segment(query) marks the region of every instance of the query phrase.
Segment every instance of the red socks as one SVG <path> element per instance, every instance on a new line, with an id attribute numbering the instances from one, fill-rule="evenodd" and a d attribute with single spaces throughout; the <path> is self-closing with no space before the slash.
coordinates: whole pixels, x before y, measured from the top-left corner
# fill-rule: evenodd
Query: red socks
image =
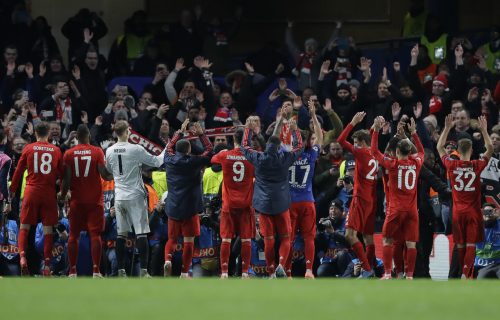
<path id="1" fill-rule="evenodd" d="M 45 234 L 44 237 L 44 260 L 47 261 L 47 260 L 50 261 L 52 257 L 52 252 L 54 239 L 54 235 L 52 233 L 50 234 Z"/>
<path id="2" fill-rule="evenodd" d="M 183 246 L 182 265 L 182 273 L 188 273 L 191 265 L 192 263 L 192 259 L 194 251 L 194 243 L 192 242 L 185 242 Z"/>
<path id="3" fill-rule="evenodd" d="M 281 264 L 284 268 L 290 253 L 291 245 L 290 238 L 288 237 L 281 237 L 280 239 L 279 258 L 279 264 Z"/>
<path id="4" fill-rule="evenodd" d="M 93 273 L 100 273 L 100 265 L 102 250 L 102 241 L 100 235 L 91 235 L 91 253 L 93 265 Z"/>
<path id="5" fill-rule="evenodd" d="M 473 277 L 473 271 L 475 255 L 475 250 L 476 250 L 475 246 L 466 246 L 465 251 L 464 263 L 463 265 L 462 274 L 466 276 L 467 279 L 472 279 Z"/>
<path id="6" fill-rule="evenodd" d="M 366 246 L 366 255 L 368 262 L 371 266 L 375 266 L 376 264 L 375 258 L 376 260 L 375 253 L 375 245 L 373 244 Z"/>
<path id="7" fill-rule="evenodd" d="M 392 275 L 393 253 L 393 245 L 384 245 L 383 248 L 383 262 L 384 266 L 385 274 L 389 274 Z"/>
<path id="8" fill-rule="evenodd" d="M 72 269 L 75 268 L 77 263 L 78 249 L 78 242 L 76 237 L 75 237 L 70 233 L 67 246 L 68 248 L 68 256 L 70 268 L 70 273 L 75 270 Z"/>
<path id="9" fill-rule="evenodd" d="M 416 260 L 417 252 L 416 248 L 407 248 L 406 252 L 407 258 L 407 269 L 406 276 L 409 277 L 413 277 L 414 272 L 415 268 L 415 264 Z"/>
<path id="10" fill-rule="evenodd" d="M 242 241 L 241 248 L 242 268 L 242 273 L 248 273 L 249 265 L 250 267 L 251 257 L 251 241 Z"/>
<path id="11" fill-rule="evenodd" d="M 307 237 L 304 239 L 305 243 L 305 252 L 306 266 L 306 270 L 312 270 L 314 260 L 315 246 L 314 237 Z"/>
<path id="12" fill-rule="evenodd" d="M 222 241 L 220 249 L 220 256 L 221 272 L 224 273 L 228 273 L 228 267 L 230 252 L 230 248 L 231 242 L 228 242 Z M 243 241 L 242 243 L 242 252 L 243 250 Z M 248 266 L 247 269 L 248 271 Z"/>
<path id="13" fill-rule="evenodd" d="M 264 251 L 268 274 L 270 275 L 274 274 L 275 268 L 275 253 L 274 248 L 275 244 L 275 240 L 276 239 L 273 238 L 269 239 L 264 239 Z"/>
<path id="14" fill-rule="evenodd" d="M 363 248 L 363 245 L 359 241 L 352 245 L 352 250 L 353 250 L 360 261 L 362 265 L 362 268 L 366 271 L 371 271 L 372 269 L 371 265 L 369 264 Z"/>
<path id="15" fill-rule="evenodd" d="M 396 273 L 396 274 L 403 273 L 404 273 L 404 242 L 402 241 L 394 241 L 393 244 L 393 256 Z"/>
<path id="16" fill-rule="evenodd" d="M 164 250 L 164 260 L 167 261 L 171 261 L 173 251 L 177 243 L 175 240 L 171 239 L 169 239 L 166 244 Z"/>
<path id="17" fill-rule="evenodd" d="M 19 232 L 18 238 L 18 242 L 19 252 L 22 253 L 26 254 L 26 245 L 28 241 L 28 238 L 29 230 L 24 229 L 20 229 Z"/>

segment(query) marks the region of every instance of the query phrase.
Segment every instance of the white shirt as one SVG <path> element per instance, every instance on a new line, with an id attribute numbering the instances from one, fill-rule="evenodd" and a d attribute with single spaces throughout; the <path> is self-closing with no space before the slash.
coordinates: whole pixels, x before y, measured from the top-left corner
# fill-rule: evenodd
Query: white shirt
<path id="1" fill-rule="evenodd" d="M 160 167 L 163 163 L 165 149 L 160 155 L 155 156 L 146 151 L 142 146 L 136 144 L 132 144 L 128 142 L 118 142 L 106 150 L 106 167 L 113 175 L 115 183 L 115 200 L 131 200 L 140 196 L 146 196 L 146 192 L 142 178 L 142 163 L 151 167 Z"/>

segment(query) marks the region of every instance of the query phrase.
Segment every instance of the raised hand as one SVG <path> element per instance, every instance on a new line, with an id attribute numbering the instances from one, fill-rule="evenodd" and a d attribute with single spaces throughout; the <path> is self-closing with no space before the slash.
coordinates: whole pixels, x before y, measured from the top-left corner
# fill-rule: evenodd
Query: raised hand
<path id="1" fill-rule="evenodd" d="M 475 100 L 479 97 L 479 89 L 476 87 L 474 87 L 470 89 L 467 96 L 468 101 L 471 102 Z"/>
<path id="2" fill-rule="evenodd" d="M 403 121 L 399 121 L 397 125 L 397 133 L 396 135 L 401 138 L 406 138 L 405 129 L 405 122 Z"/>
<path id="3" fill-rule="evenodd" d="M 86 44 L 89 44 L 93 37 L 93 33 L 91 32 L 89 28 L 85 28 L 83 31 L 84 41 Z"/>
<path id="4" fill-rule="evenodd" d="M 302 98 L 299 96 L 295 96 L 293 100 L 293 108 L 295 109 L 299 109 L 301 108 L 303 104 L 302 102 Z"/>
<path id="5" fill-rule="evenodd" d="M 407 124 L 407 126 L 411 135 L 415 134 L 416 132 L 416 123 L 414 118 L 413 117 L 410 119 L 410 123 Z"/>
<path id="6" fill-rule="evenodd" d="M 480 116 L 478 119 L 478 127 L 483 134 L 487 134 L 488 129 L 487 131 L 488 126 L 487 119 L 485 116 Z"/>
<path id="7" fill-rule="evenodd" d="M 280 91 L 283 91 L 287 89 L 287 84 L 286 79 L 282 78 L 280 78 L 278 82 L 278 86 Z"/>
<path id="8" fill-rule="evenodd" d="M 46 73 L 46 67 L 45 62 L 46 62 L 45 60 L 41 62 L 39 66 L 39 76 L 43 78 Z"/>
<path id="9" fill-rule="evenodd" d="M 289 126 L 291 131 L 294 131 L 298 129 L 297 123 L 295 119 L 293 119 L 293 118 L 289 120 Z"/>
<path id="10" fill-rule="evenodd" d="M 314 102 L 310 100 L 309 99 L 308 104 L 309 113 L 311 117 L 315 116 L 316 112 L 316 106 Z"/>
<path id="11" fill-rule="evenodd" d="M 246 62 L 244 64 L 246 69 L 249 74 L 253 74 L 255 73 L 255 69 L 254 68 L 250 63 Z"/>
<path id="12" fill-rule="evenodd" d="M 272 91 L 268 98 L 270 102 L 272 102 L 276 100 L 278 97 L 279 99 L 280 94 L 280 90 L 278 89 L 276 89 Z"/>
<path id="13" fill-rule="evenodd" d="M 329 60 L 325 60 L 322 64 L 320 69 L 320 73 L 324 75 L 328 74 L 332 72 L 332 68 L 331 70 L 330 67 L 331 61 Z"/>
<path id="14" fill-rule="evenodd" d="M 360 65 L 358 65 L 358 69 L 364 73 L 369 71 L 372 61 L 371 59 L 367 59 L 366 57 L 361 57 L 360 60 Z"/>
<path id="15" fill-rule="evenodd" d="M 400 68 L 400 63 L 398 61 L 394 61 L 396 62 L 393 62 L 393 68 L 394 72 L 400 72 L 401 66 Z"/>
<path id="16" fill-rule="evenodd" d="M 72 68 L 72 73 L 73 77 L 77 80 L 79 80 L 81 76 L 81 72 L 79 67 L 78 65 L 74 65 L 73 70 Z"/>
<path id="17" fill-rule="evenodd" d="M 351 123 L 353 127 L 357 125 L 358 124 L 363 121 L 364 117 L 366 116 L 366 112 L 359 112 L 357 113 L 356 113 L 351 121 Z"/>
<path id="18" fill-rule="evenodd" d="M 375 131 L 379 131 L 381 129 L 385 122 L 385 119 L 383 117 L 379 116 L 377 116 L 374 120 L 374 122 L 373 127 Z"/>
<path id="19" fill-rule="evenodd" d="M 392 114 L 393 120 L 399 119 L 400 113 L 402 109 L 398 102 L 394 102 L 391 107 Z"/>
<path id="20" fill-rule="evenodd" d="M 168 110 L 169 110 L 169 106 L 165 104 L 164 104 L 160 105 L 160 106 L 157 111 L 157 115 L 159 118 L 163 118 L 163 117 Z"/>
<path id="21" fill-rule="evenodd" d="M 209 69 L 212 65 L 213 63 L 210 62 L 209 59 L 206 59 L 204 58 L 201 63 L 201 69 Z"/>
<path id="22" fill-rule="evenodd" d="M 174 69 L 178 72 L 185 68 L 184 61 L 184 59 L 183 58 L 179 58 L 176 60 L 175 67 Z M 196 62 L 196 57 L 195 60 Z"/>
<path id="23" fill-rule="evenodd" d="M 281 62 L 280 65 L 279 63 L 276 69 L 275 72 L 276 76 L 277 75 L 281 74 L 285 69 L 285 67 Z"/>
<path id="24" fill-rule="evenodd" d="M 32 64 L 28 62 L 29 63 L 26 63 L 25 67 L 25 71 L 26 73 L 28 78 L 32 79 L 33 77 L 33 75 L 34 69 Z"/>
<path id="25" fill-rule="evenodd" d="M 184 131 L 185 133 L 190 122 L 189 118 L 186 118 L 184 122 L 183 122 L 181 126 L 180 131 L 184 133 Z"/>
<path id="26" fill-rule="evenodd" d="M 331 110 L 333 110 L 332 103 L 330 98 L 326 98 L 325 101 L 325 105 L 324 103 L 323 109 L 327 112 Z"/>
<path id="27" fill-rule="evenodd" d="M 422 113 L 422 111 L 423 107 L 421 101 L 417 102 L 415 106 L 413 106 L 413 112 L 416 119 L 419 119 L 421 117 Z"/>

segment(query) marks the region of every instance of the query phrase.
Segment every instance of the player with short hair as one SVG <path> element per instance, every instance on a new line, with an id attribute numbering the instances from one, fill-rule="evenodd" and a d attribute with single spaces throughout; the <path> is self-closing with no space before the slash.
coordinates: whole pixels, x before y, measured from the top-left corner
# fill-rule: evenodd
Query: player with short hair
<path id="1" fill-rule="evenodd" d="M 203 212 L 202 193 L 202 188 L 201 184 L 202 178 L 201 172 L 203 168 L 210 165 L 210 156 L 213 148 L 211 143 L 198 122 L 191 126 L 192 133 L 200 138 L 205 150 L 201 155 L 191 155 L 191 143 L 186 139 L 182 139 L 183 134 L 186 133 L 190 119 L 186 119 L 179 130 L 175 133 L 167 146 L 167 150 L 164 161 L 167 174 L 168 195 L 166 199 L 165 210 L 168 217 L 168 240 L 165 246 L 165 254 L 164 275 L 169 276 L 172 271 L 172 257 L 179 237 L 183 236 L 183 248 L 181 278 L 189 278 L 189 271 L 192 261 L 194 250 L 194 238 L 200 235 L 200 219 L 198 214 Z"/>
<path id="2" fill-rule="evenodd" d="M 321 146 L 323 142 L 323 133 L 316 114 L 314 102 L 309 101 L 309 112 L 312 119 L 314 132 L 308 132 L 308 137 L 306 147 L 302 153 L 289 169 L 289 180 L 292 204 L 290 208 L 291 230 L 291 241 L 294 243 L 296 233 L 299 229 L 304 243 L 304 253 L 306 268 L 305 279 L 314 279 L 314 275 L 312 269 L 314 260 L 316 228 L 316 212 L 313 191 L 313 179 L 316 162 L 320 154 Z M 291 249 L 285 267 L 288 276 L 291 277 L 292 257 L 292 251 Z"/>
<path id="3" fill-rule="evenodd" d="M 104 218 L 103 195 L 101 177 L 106 180 L 112 180 L 113 176 L 105 169 L 104 153 L 101 148 L 90 145 L 90 131 L 86 125 L 80 124 L 77 129 L 76 137 L 79 144 L 65 152 L 63 159 L 64 167 L 64 174 L 59 199 L 65 199 L 69 190 L 71 190 L 69 218 L 70 226 L 70 230 L 68 242 L 69 272 L 69 277 L 77 277 L 76 267 L 78 252 L 78 243 L 81 231 L 88 231 L 90 236 L 92 261 L 93 265 L 93 277 L 98 278 L 102 277 L 99 269 L 101 256 L 102 245 L 101 234 L 104 229 Z"/>
<path id="4" fill-rule="evenodd" d="M 222 209 L 220 217 L 220 232 L 222 240 L 220 252 L 221 268 L 221 278 L 227 278 L 230 252 L 231 240 L 238 234 L 241 240 L 242 278 L 249 278 L 248 269 L 250 265 L 251 253 L 251 240 L 255 235 L 255 220 L 252 205 L 254 170 L 253 166 L 244 156 L 240 148 L 244 133 L 244 129 L 238 129 L 234 135 L 234 149 L 221 151 L 212 158 L 211 163 L 221 164 L 223 173 L 222 198 Z"/>
<path id="5" fill-rule="evenodd" d="M 10 199 L 14 196 L 19 186 L 25 170 L 28 169 L 28 175 L 26 181 L 26 186 L 22 206 L 20 220 L 21 225 L 18 239 L 20 256 L 21 274 L 28 275 L 28 267 L 26 257 L 26 249 L 30 227 L 37 224 L 40 218 L 43 224 L 44 244 L 44 265 L 42 272 L 44 276 L 50 276 L 50 260 L 52 256 L 53 239 L 53 226 L 58 223 L 58 212 L 56 194 L 56 181 L 62 174 L 62 154 L 59 147 L 53 145 L 48 142 L 49 130 L 49 125 L 44 122 L 39 124 L 35 128 L 35 133 L 37 141 L 26 146 L 23 151 L 14 173 L 10 189 Z"/>
<path id="6" fill-rule="evenodd" d="M 451 184 L 453 204 L 452 227 L 454 241 L 457 245 L 459 256 L 459 261 L 462 268 L 462 277 L 472 279 L 474 262 L 475 257 L 476 243 L 483 241 L 484 237 L 483 219 L 481 211 L 481 185 L 480 174 L 487 165 L 493 153 L 493 145 L 487 130 L 487 121 L 484 116 L 478 117 L 479 127 L 486 147 L 486 151 L 480 160 L 470 160 L 473 152 L 472 146 L 473 144 L 471 140 L 466 138 L 458 140 L 458 151 L 461 159 L 456 160 L 447 155 L 444 147 L 448 134 L 455 124 L 453 117 L 450 113 L 445 120 L 445 126 L 437 144 L 437 149 L 445 167 Z"/>
<path id="7" fill-rule="evenodd" d="M 365 112 L 357 112 L 351 121 L 345 128 L 339 137 L 338 141 L 344 149 L 352 153 L 355 159 L 354 190 L 349 212 L 346 223 L 346 230 L 345 235 L 357 257 L 361 261 L 363 269 L 361 273 L 361 277 L 371 277 L 375 274 L 372 269 L 372 265 L 375 261 L 375 248 L 373 238 L 375 225 L 376 205 L 377 198 L 376 189 L 377 184 L 378 164 L 370 152 L 370 133 L 366 130 L 357 130 L 352 136 L 354 142 L 354 146 L 346 140 L 353 128 L 358 124 L 362 122 L 366 114 Z M 363 237 L 366 247 L 366 254 L 361 243 L 358 239 L 357 233 L 363 233 Z"/>
<path id="8" fill-rule="evenodd" d="M 406 279 L 412 280 L 415 267 L 416 255 L 416 243 L 419 237 L 419 228 L 417 202 L 417 183 L 420 170 L 423 164 L 424 154 L 424 150 L 416 131 L 416 125 L 413 117 L 408 125 L 409 130 L 416 147 L 417 153 L 413 154 L 414 147 L 409 139 L 402 139 L 397 143 L 396 152 L 396 158 L 384 155 L 378 150 L 378 132 L 386 121 L 381 117 L 377 117 L 373 125 L 374 130 L 371 143 L 371 150 L 373 155 L 380 165 L 389 171 L 389 196 L 390 208 L 385 219 L 383 229 L 383 258 L 385 273 L 382 279 L 387 280 L 392 278 L 393 244 L 394 237 L 401 237 L 406 242 L 407 252 L 407 266 Z"/>
<path id="9" fill-rule="evenodd" d="M 118 138 L 118 142 L 106 150 L 106 169 L 113 174 L 115 185 L 115 205 L 117 228 L 116 252 L 117 258 L 119 276 L 126 277 L 125 267 L 126 249 L 126 240 L 129 232 L 131 232 L 133 226 L 136 237 L 136 246 L 138 249 L 141 268 L 140 277 L 150 277 L 147 271 L 148 264 L 149 248 L 147 234 L 150 232 L 148 218 L 147 194 L 142 179 L 142 165 L 146 165 L 152 167 L 157 167 L 161 166 L 164 153 L 155 156 L 147 152 L 142 146 L 128 142 L 130 132 L 128 122 L 121 120 L 115 123 L 114 127 L 114 131 Z"/>
<path id="10" fill-rule="evenodd" d="M 280 134 L 284 120 L 281 109 L 277 111 L 276 124 L 272 135 L 268 140 L 265 151 L 261 152 L 252 149 L 250 145 L 252 140 L 251 136 L 256 130 L 247 126 L 241 148 L 242 152 L 255 169 L 255 179 L 252 205 L 259 214 L 260 228 L 265 244 L 265 254 L 268 274 L 272 278 L 279 276 L 286 276 L 284 265 L 289 254 L 291 243 L 290 236 L 291 230 L 289 209 L 291 201 L 288 179 L 288 169 L 297 159 L 302 151 L 302 139 L 299 130 L 292 130 L 292 139 L 296 144 L 291 151 L 280 150 L 281 145 Z M 279 265 L 275 267 L 275 234 L 280 236 Z M 295 120 L 290 120 L 293 128 Z"/>

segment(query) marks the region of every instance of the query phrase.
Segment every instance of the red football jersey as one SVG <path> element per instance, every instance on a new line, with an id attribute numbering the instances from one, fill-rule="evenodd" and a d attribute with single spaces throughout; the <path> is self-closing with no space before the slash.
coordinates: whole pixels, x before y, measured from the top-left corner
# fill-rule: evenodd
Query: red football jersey
<path id="1" fill-rule="evenodd" d="M 71 192 L 71 201 L 73 202 L 85 204 L 103 204 L 103 196 L 101 178 L 98 169 L 98 165 L 104 165 L 104 153 L 100 148 L 87 144 L 80 144 L 67 151 L 64 155 L 64 166 L 71 168 L 71 184 L 70 188 Z"/>
<path id="2" fill-rule="evenodd" d="M 222 192 L 223 210 L 228 211 L 234 208 L 246 208 L 252 205 L 254 170 L 253 166 L 244 156 L 240 149 L 237 149 L 221 151 L 212 158 L 212 163 L 221 164 L 223 173 L 223 183 Z"/>
<path id="3" fill-rule="evenodd" d="M 36 142 L 25 146 L 14 173 L 10 189 L 11 193 L 15 193 L 19 185 L 25 170 L 27 169 L 28 173 L 26 181 L 26 187 L 29 192 L 39 192 L 40 197 L 48 196 L 47 192 L 51 192 L 55 193 L 56 189 L 56 181 L 62 174 L 62 154 L 58 146 L 46 142 Z"/>
<path id="4" fill-rule="evenodd" d="M 378 150 L 378 132 L 374 132 L 372 136 L 371 149 L 376 159 L 381 166 L 388 170 L 389 180 L 388 184 L 390 209 L 397 211 L 417 211 L 417 199 L 418 179 L 421 168 L 423 164 L 424 150 L 417 133 L 412 136 L 418 153 L 411 155 L 406 160 L 399 160 L 383 154 Z"/>
<path id="5" fill-rule="evenodd" d="M 346 151 L 348 151 L 354 155 L 355 161 L 354 187 L 353 196 L 358 196 L 366 200 L 375 201 L 378 169 L 378 163 L 371 153 L 370 148 L 357 148 L 346 140 L 349 134 L 353 128 L 351 124 L 348 124 L 337 140 Z"/>
<path id="6" fill-rule="evenodd" d="M 489 159 L 472 160 L 472 161 L 455 160 L 448 156 L 443 156 L 442 161 L 446 169 L 451 184 L 453 203 L 453 213 L 476 213 L 480 210 L 482 205 L 481 200 L 481 186 L 480 175 L 488 163 Z"/>

